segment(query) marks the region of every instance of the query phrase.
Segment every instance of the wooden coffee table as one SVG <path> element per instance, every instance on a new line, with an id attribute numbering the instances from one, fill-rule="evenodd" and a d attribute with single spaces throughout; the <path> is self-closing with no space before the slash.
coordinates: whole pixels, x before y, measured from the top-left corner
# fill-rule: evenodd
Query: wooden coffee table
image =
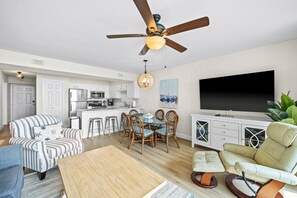
<path id="1" fill-rule="evenodd" d="M 109 197 L 107 198 L 116 197 L 149 197 L 166 184 L 166 179 L 113 146 L 111 145 L 105 147 L 89 151 L 73 156 L 61 159 L 58 160 L 58 164 L 61 174 L 66 193 L 68 198 L 83 197 Z"/>

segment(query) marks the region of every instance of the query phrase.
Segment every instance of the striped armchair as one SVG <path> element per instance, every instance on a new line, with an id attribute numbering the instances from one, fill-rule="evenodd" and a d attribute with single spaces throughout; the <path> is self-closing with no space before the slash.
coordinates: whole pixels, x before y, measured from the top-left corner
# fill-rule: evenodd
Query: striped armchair
<path id="1" fill-rule="evenodd" d="M 24 160 L 24 167 L 37 171 L 40 180 L 45 179 L 46 171 L 56 166 L 58 159 L 74 155 L 83 152 L 84 149 L 82 139 L 82 131 L 77 129 L 63 128 L 62 131 L 63 136 L 62 138 L 46 141 L 36 139 L 33 131 L 33 127 L 47 126 L 57 124 L 63 122 L 59 117 L 51 115 L 35 115 L 33 116 L 27 117 L 16 120 L 10 122 L 10 132 L 12 137 L 9 141 L 10 144 L 20 144 L 23 146 Z"/>

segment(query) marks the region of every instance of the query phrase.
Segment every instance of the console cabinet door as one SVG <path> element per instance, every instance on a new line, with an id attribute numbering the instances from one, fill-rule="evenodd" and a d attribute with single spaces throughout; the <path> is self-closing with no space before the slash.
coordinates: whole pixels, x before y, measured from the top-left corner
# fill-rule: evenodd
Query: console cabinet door
<path id="1" fill-rule="evenodd" d="M 245 125 L 244 125 L 242 125 L 242 145 L 248 146 L 256 148 L 259 148 L 264 141 L 266 137 L 266 126 Z"/>
<path id="2" fill-rule="evenodd" d="M 193 120 L 193 128 L 192 147 L 195 143 L 196 144 L 204 146 L 210 146 L 210 121 L 208 120 L 197 119 Z"/>

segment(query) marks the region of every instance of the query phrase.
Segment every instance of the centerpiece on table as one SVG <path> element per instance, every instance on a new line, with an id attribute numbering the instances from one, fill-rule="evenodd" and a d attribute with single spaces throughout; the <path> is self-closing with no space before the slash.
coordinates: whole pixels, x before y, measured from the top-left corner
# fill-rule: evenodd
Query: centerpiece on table
<path id="1" fill-rule="evenodd" d="M 153 115 L 149 113 L 143 115 L 144 119 L 152 119 L 153 117 Z"/>
<path id="2" fill-rule="evenodd" d="M 278 121 L 294 125 L 297 125 L 297 101 L 296 101 L 289 96 L 290 91 L 288 94 L 286 94 L 282 93 L 280 103 L 279 101 L 273 102 L 275 101 L 267 101 L 268 107 L 268 113 L 265 114 L 270 117 L 273 121 Z"/>

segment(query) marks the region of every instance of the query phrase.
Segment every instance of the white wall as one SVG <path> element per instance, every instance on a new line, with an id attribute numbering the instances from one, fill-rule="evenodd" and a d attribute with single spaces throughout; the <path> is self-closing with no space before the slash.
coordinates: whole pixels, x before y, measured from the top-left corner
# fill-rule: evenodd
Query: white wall
<path id="1" fill-rule="evenodd" d="M 219 111 L 205 111 L 200 110 L 199 91 L 199 79 L 255 72 L 269 70 L 275 70 L 275 97 L 278 101 L 282 92 L 287 93 L 287 91 L 291 91 L 290 96 L 297 100 L 297 76 L 297 40 L 292 40 L 284 42 L 231 54 L 206 60 L 195 62 L 189 64 L 161 70 L 152 73 L 155 83 L 151 89 L 141 90 L 141 102 L 144 106 L 144 112 L 154 112 L 159 106 L 159 84 L 160 80 L 177 78 L 179 81 L 179 101 L 177 111 L 180 117 L 180 122 L 177 130 L 178 136 L 189 139 L 191 134 L 191 119 L 190 114 L 193 113 L 204 112 L 225 114 L 225 112 Z M 266 117 L 264 113 L 240 112 L 232 112 L 232 114 L 237 115 L 259 116 Z"/>

